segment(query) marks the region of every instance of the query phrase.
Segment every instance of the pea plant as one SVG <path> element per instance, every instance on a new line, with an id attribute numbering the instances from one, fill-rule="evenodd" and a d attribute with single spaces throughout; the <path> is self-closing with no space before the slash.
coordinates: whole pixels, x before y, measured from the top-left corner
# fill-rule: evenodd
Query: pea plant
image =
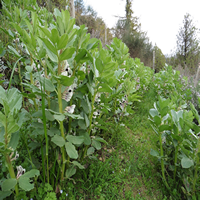
<path id="1" fill-rule="evenodd" d="M 68 11 L 55 9 L 54 13 L 50 13 L 45 9 L 39 8 L 36 3 L 32 6 L 24 5 L 25 10 L 15 5 L 13 9 L 9 9 L 9 4 L 4 4 L 4 13 L 9 20 L 10 30 L 1 28 L 11 41 L 5 50 L 15 58 L 14 66 L 10 65 L 12 71 L 8 88 L 7 90 L 0 88 L 6 101 L 0 101 L 2 106 L 0 115 L 1 123 L 1 134 L 5 139 L 0 143 L 5 155 L 9 176 L 1 179 L 1 193 L 4 198 L 11 195 L 18 197 L 23 190 L 29 192 L 31 198 L 40 198 L 45 195 L 55 197 L 52 190 L 56 192 L 66 190 L 65 185 L 67 181 L 75 181 L 74 176 L 77 170 L 84 170 L 89 159 L 95 159 L 94 153 L 101 149 L 102 143 L 107 143 L 99 133 L 98 128 L 104 129 L 104 119 L 110 120 L 115 117 L 118 121 L 124 116 L 132 112 L 133 102 L 141 100 L 143 92 L 139 92 L 140 87 L 148 87 L 152 75 L 152 71 L 136 60 L 129 57 L 127 46 L 118 39 L 114 39 L 111 45 L 107 45 L 108 49 L 104 49 L 100 40 L 94 38 L 90 39 L 90 34 L 87 34 L 87 29 L 83 24 L 79 27 L 75 25 L 75 19 L 71 18 Z M 17 166 L 17 174 L 12 165 L 18 155 L 16 151 L 19 147 L 17 141 L 24 141 L 23 146 L 26 148 L 31 171 L 26 172 L 22 166 Z M 51 187 L 46 194 L 37 195 L 37 190 L 41 185 Z M 13 87 L 16 82 L 12 80 L 13 75 L 18 81 L 19 85 L 18 89 Z"/>

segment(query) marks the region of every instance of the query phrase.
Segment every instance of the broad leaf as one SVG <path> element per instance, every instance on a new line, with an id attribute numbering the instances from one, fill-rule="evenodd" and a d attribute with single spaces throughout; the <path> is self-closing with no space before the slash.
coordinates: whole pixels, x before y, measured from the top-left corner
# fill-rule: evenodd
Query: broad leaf
<path id="1" fill-rule="evenodd" d="M 31 169 L 31 170 L 27 172 L 20 177 L 21 179 L 22 177 L 25 178 L 23 177 L 32 178 L 36 176 L 39 176 L 40 175 L 40 171 L 36 169 Z"/>
<path id="2" fill-rule="evenodd" d="M 61 75 L 59 77 L 61 78 L 60 81 L 62 85 L 67 86 L 71 86 L 74 82 L 75 77 L 69 77 Z"/>
<path id="3" fill-rule="evenodd" d="M 60 56 L 60 61 L 66 60 L 71 58 L 75 51 L 75 48 L 73 47 L 69 48 L 68 48 L 64 50 Z"/>
<path id="4" fill-rule="evenodd" d="M 193 160 L 188 159 L 190 158 L 183 157 L 181 160 L 181 164 L 183 168 L 189 168 L 194 165 L 194 164 Z"/>
<path id="5" fill-rule="evenodd" d="M 65 141 L 63 137 L 58 135 L 54 135 L 54 137 L 50 140 L 53 142 L 58 146 L 61 147 L 63 147 L 65 143 Z"/>
<path id="6" fill-rule="evenodd" d="M 79 145 L 83 143 L 84 141 L 84 136 L 79 136 L 67 135 L 67 140 L 72 143 L 74 144 L 78 144 Z"/>
<path id="7" fill-rule="evenodd" d="M 65 174 L 66 178 L 70 178 L 71 177 L 76 173 L 76 169 L 74 165 L 72 166 L 71 167 L 67 169 Z"/>
<path id="8" fill-rule="evenodd" d="M 159 155 L 160 154 L 156 151 L 152 149 L 151 148 L 150 154 L 153 156 L 158 157 Z"/>
<path id="9" fill-rule="evenodd" d="M 27 177 L 20 177 L 19 180 L 19 187 L 24 190 L 26 191 L 30 191 L 30 190 L 34 189 L 34 184 L 30 184 L 30 179 Z"/>
<path id="10" fill-rule="evenodd" d="M 76 161 L 71 162 L 76 166 L 80 167 L 78 168 L 81 169 L 85 169 L 85 167 Z"/>
<path id="11" fill-rule="evenodd" d="M 102 149 L 101 148 L 101 143 L 99 142 L 100 141 L 92 140 L 92 146 L 96 148 L 98 150 Z"/>
<path id="12" fill-rule="evenodd" d="M 6 179 L 2 184 L 1 186 L 3 191 L 8 191 L 12 189 L 14 189 L 15 185 L 17 184 L 17 180 L 13 178 L 9 178 L 11 179 Z"/>
<path id="13" fill-rule="evenodd" d="M 66 151 L 69 157 L 73 159 L 77 159 L 78 157 L 78 153 L 74 145 L 70 142 L 66 142 L 65 145 Z"/>
<path id="14" fill-rule="evenodd" d="M 87 154 L 88 156 L 93 154 L 95 151 L 94 147 L 90 147 L 89 149 L 88 147 Z"/>
<path id="15" fill-rule="evenodd" d="M 12 191 L 0 191 L 0 200 L 2 200 L 11 195 L 12 193 Z"/>

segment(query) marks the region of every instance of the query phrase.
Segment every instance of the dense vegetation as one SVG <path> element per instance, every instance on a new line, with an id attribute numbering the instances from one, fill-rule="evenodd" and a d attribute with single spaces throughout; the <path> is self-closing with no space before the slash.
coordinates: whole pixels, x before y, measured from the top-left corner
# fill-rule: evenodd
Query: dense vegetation
<path id="1" fill-rule="evenodd" d="M 0 176 L 0 199 L 85 199 L 199 199 L 199 150 L 200 140 L 198 135 L 200 131 L 199 103 L 199 94 L 196 88 L 192 87 L 186 77 L 181 77 L 179 72 L 166 65 L 159 73 L 155 74 L 151 68 L 146 66 L 137 58 L 130 58 L 129 49 L 119 38 L 113 38 L 112 42 L 104 48 L 101 40 L 90 36 L 85 25 L 75 25 L 75 19 L 71 18 L 67 10 L 54 9 L 50 10 L 40 6 L 33 0 L 13 2 L 4 1 L 3 5 L 1 26 L 2 40 L 0 44 L 0 162 L 1 169 Z M 131 15 L 127 6 L 127 17 Z"/>

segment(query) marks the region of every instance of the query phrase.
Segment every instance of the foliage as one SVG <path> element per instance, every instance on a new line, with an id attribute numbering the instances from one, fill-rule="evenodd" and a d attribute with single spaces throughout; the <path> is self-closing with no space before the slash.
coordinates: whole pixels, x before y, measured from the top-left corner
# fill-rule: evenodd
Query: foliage
<path id="1" fill-rule="evenodd" d="M 153 84 L 157 92 L 156 96 L 157 100 L 154 104 L 154 108 L 150 110 L 150 119 L 153 129 L 159 138 L 157 150 L 151 150 L 151 155 L 157 158 L 161 167 L 162 179 L 167 189 L 174 191 L 170 194 L 176 199 L 191 198 L 198 198 L 198 179 L 197 175 L 199 166 L 198 149 L 199 142 L 198 139 L 199 127 L 193 122 L 195 117 L 198 125 L 199 123 L 199 116 L 197 111 L 191 102 L 194 100 L 193 91 L 188 85 L 188 81 L 186 77 L 181 77 L 178 71 L 173 70 L 171 66 L 166 66 L 164 70 L 155 75 Z"/>
<path id="2" fill-rule="evenodd" d="M 197 28 L 195 27 L 191 18 L 191 15 L 188 13 L 184 15 L 183 26 L 181 27 L 177 36 L 177 50 L 176 52 L 177 58 L 179 62 L 183 67 L 188 66 L 188 67 L 192 73 L 196 72 L 196 69 L 198 65 L 199 61 L 199 52 L 200 54 L 199 47 L 199 42 L 197 38 Z"/>
<path id="3" fill-rule="evenodd" d="M 156 73 L 160 71 L 163 67 L 164 66 L 165 66 L 166 61 L 165 57 L 162 52 L 161 49 L 156 46 L 154 47 L 155 55 L 155 71 Z"/>
<path id="4" fill-rule="evenodd" d="M 95 12 L 91 6 L 85 7 L 83 0 L 75 0 L 74 5 L 75 3 L 75 9 L 76 25 L 80 26 L 84 24 L 88 29 L 88 33 L 90 33 L 92 38 L 94 37 L 101 40 L 103 44 L 107 43 L 110 44 L 113 38 L 113 37 L 109 28 L 106 28 L 106 25 L 102 18 L 98 17 L 97 18 L 97 13 Z M 107 41 L 105 41 L 105 28 L 107 33 Z"/>
<path id="5" fill-rule="evenodd" d="M 153 48 L 152 44 L 150 43 L 146 33 L 141 31 L 141 25 L 140 25 L 138 17 L 134 17 L 133 15 L 133 11 L 131 7 L 132 6 L 132 2 L 131 0 L 127 0 L 126 3 L 125 12 L 126 10 L 126 15 L 125 17 L 121 17 L 117 22 L 114 32 L 115 36 L 121 39 L 129 48 L 131 57 L 136 58 L 134 57 L 140 58 L 145 65 L 152 66 Z"/>
<path id="6" fill-rule="evenodd" d="M 19 146 L 16 142 L 11 144 L 18 150 L 22 147 L 26 149 L 30 171 L 24 174 L 25 168 L 19 166 L 17 178 L 11 160 L 14 149 L 6 153 L 6 160 L 11 178 L 5 179 L 6 171 L 1 177 L 4 181 L 1 187 L 4 196 L 21 197 L 20 195 L 40 199 L 61 197 L 59 191 L 70 181 L 75 181 L 74 177 L 76 172 L 85 171 L 85 164 L 95 158 L 94 154 L 101 149 L 102 145 L 107 143 L 100 134 L 100 130 L 106 130 L 104 121 L 115 119 L 116 123 L 126 115 L 132 113 L 133 103 L 141 100 L 143 92 L 140 87 L 148 88 L 153 72 L 150 68 L 145 67 L 139 60 L 130 58 L 128 52 L 128 47 L 120 40 L 115 38 L 107 50 L 102 47 L 101 41 L 95 38 L 90 39 L 90 35 L 84 25 L 74 27 L 75 19 L 71 19 L 68 11 L 54 9 L 54 13 L 49 12 L 46 8 L 41 8 L 36 4 L 30 8 L 28 1 L 24 8 L 20 8 L 17 3 L 12 5 L 14 9 L 9 9 L 10 5 L 5 3 L 3 8 L 4 14 L 9 20 L 9 29 L 2 29 L 9 39 L 9 43 L 5 46 L 6 52 L 12 55 L 14 62 L 9 65 L 5 62 L 5 66 L 11 68 L 8 90 L 1 88 L 4 99 L 10 99 L 5 95 L 15 95 L 17 103 L 12 101 L 9 110 L 6 102 L 1 103 L 4 108 L 1 121 L 5 131 L 5 141 L 1 146 L 7 151 L 8 140 L 13 132 L 19 131 L 18 138 L 15 142 L 20 141 Z M 15 87 L 15 83 L 19 88 L 19 100 Z M 39 188 L 45 188 L 48 186 L 54 189 L 39 190 Z M 33 176 L 35 187 L 30 182 Z M 20 120 L 13 118 L 19 115 Z M 18 77 L 17 83 L 13 77 Z M 3 119 L 9 119 L 8 124 Z"/>

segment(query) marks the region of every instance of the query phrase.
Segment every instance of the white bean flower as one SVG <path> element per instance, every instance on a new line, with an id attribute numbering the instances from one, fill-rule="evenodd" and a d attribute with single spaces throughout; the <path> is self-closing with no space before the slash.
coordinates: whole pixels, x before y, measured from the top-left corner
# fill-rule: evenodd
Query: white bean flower
<path id="1" fill-rule="evenodd" d="M 21 164 L 20 166 L 15 167 L 17 168 L 17 179 L 22 175 L 24 174 L 26 170 L 23 168 L 22 168 Z"/>
<path id="2" fill-rule="evenodd" d="M 73 89 L 71 87 L 67 87 L 63 93 L 63 94 L 62 98 L 68 102 L 70 101 L 73 95 Z"/>
<path id="3" fill-rule="evenodd" d="M 71 114 L 73 114 L 75 109 L 76 105 L 72 104 L 74 105 L 69 106 L 68 105 L 65 109 L 65 111 Z"/>

